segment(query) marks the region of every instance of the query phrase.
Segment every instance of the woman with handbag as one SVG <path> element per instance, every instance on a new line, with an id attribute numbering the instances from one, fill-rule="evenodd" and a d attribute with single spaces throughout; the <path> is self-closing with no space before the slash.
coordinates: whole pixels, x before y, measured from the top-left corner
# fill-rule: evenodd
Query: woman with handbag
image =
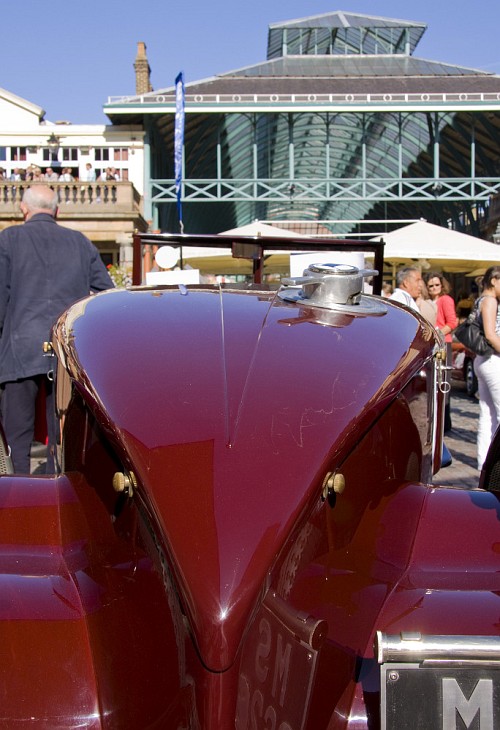
<path id="1" fill-rule="evenodd" d="M 458 320 L 457 319 L 454 299 L 449 295 L 450 287 L 448 282 L 441 273 L 432 272 L 427 275 L 426 280 L 426 284 L 430 300 L 435 309 L 436 314 L 435 327 L 443 333 L 446 345 L 446 365 L 451 367 L 452 359 L 452 331 L 456 328 Z M 450 431 L 452 427 L 450 409 L 450 395 L 448 390 L 445 403 L 445 410 L 444 433 Z"/>
<path id="2" fill-rule="evenodd" d="M 474 369 L 478 382 L 478 390 L 480 407 L 477 440 L 477 467 L 481 470 L 490 444 L 497 428 L 500 424 L 500 309 L 498 305 L 500 301 L 500 266 L 491 266 L 485 273 L 482 283 L 482 292 L 477 302 L 477 314 L 486 338 L 494 350 L 492 355 L 477 355 L 474 361 Z"/>

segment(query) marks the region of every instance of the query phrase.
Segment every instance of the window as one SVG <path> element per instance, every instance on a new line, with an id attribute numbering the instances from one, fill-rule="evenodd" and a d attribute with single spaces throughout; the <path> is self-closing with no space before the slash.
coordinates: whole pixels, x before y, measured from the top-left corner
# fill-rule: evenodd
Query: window
<path id="1" fill-rule="evenodd" d="M 96 148 L 94 152 L 95 152 L 95 161 L 109 161 L 109 148 Z"/>
<path id="2" fill-rule="evenodd" d="M 6 147 L 0 147 L 0 161 L 6 161 L 7 157 L 6 156 L 6 151 L 7 151 Z"/>
<path id="3" fill-rule="evenodd" d="M 114 161 L 128 161 L 128 148 L 115 148 L 114 151 Z"/>
<path id="4" fill-rule="evenodd" d="M 73 148 L 66 147 L 62 148 L 62 157 L 63 161 L 77 161 L 78 159 L 78 148 Z"/>
<path id="5" fill-rule="evenodd" d="M 11 156 L 11 161 L 26 161 L 26 147 L 12 147 L 10 148 Z"/>
<path id="6" fill-rule="evenodd" d="M 49 148 L 44 148 L 43 151 L 43 160 L 46 162 L 57 162 L 58 160 L 58 155 L 57 151 L 55 151 Z"/>

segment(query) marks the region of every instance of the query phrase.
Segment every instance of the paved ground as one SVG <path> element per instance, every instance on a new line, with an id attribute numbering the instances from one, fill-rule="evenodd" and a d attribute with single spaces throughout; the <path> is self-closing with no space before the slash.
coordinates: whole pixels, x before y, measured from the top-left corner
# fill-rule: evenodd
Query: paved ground
<path id="1" fill-rule="evenodd" d="M 445 442 L 453 458 L 452 464 L 438 472 L 432 482 L 436 484 L 464 486 L 471 488 L 477 486 L 479 479 L 479 473 L 476 467 L 476 446 L 477 424 L 479 413 L 479 404 L 477 398 L 470 398 L 465 392 L 464 384 L 458 381 L 452 381 L 451 410 L 452 430 L 445 437 Z"/>
<path id="2" fill-rule="evenodd" d="M 453 381 L 451 407 L 452 431 L 446 435 L 445 442 L 452 455 L 453 460 L 451 465 L 439 471 L 433 479 L 434 484 L 465 486 L 472 488 L 478 485 L 479 473 L 476 468 L 476 438 L 479 407 L 477 399 L 468 397 L 465 392 L 464 384 L 458 381 Z M 43 474 L 45 470 L 45 447 L 40 444 L 35 444 L 32 449 L 31 472 L 37 474 Z"/>
<path id="3" fill-rule="evenodd" d="M 46 458 L 46 446 L 37 442 L 32 445 L 31 452 L 31 474 L 45 474 Z"/>

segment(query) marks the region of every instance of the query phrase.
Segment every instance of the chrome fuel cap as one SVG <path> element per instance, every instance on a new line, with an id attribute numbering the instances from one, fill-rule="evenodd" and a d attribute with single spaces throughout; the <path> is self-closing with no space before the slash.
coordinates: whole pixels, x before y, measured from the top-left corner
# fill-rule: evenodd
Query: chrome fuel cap
<path id="1" fill-rule="evenodd" d="M 370 269 L 360 269 L 353 265 L 342 263 L 316 263 L 310 265 L 304 272 L 302 277 L 287 278 L 282 280 L 283 288 L 280 292 L 280 297 L 285 300 L 324 308 L 344 311 L 348 310 L 353 313 L 364 314 L 385 314 L 386 308 L 382 301 L 362 296 L 363 282 L 366 277 L 378 275 L 378 271 Z"/>

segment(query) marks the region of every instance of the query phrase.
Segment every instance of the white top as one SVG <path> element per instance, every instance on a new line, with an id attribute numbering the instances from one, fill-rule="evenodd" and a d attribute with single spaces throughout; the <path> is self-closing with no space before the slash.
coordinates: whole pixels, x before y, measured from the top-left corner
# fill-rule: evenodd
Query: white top
<path id="1" fill-rule="evenodd" d="M 399 288 L 396 288 L 389 298 L 390 299 L 404 304 L 416 311 L 419 312 L 418 306 L 416 302 L 407 291 Z"/>

